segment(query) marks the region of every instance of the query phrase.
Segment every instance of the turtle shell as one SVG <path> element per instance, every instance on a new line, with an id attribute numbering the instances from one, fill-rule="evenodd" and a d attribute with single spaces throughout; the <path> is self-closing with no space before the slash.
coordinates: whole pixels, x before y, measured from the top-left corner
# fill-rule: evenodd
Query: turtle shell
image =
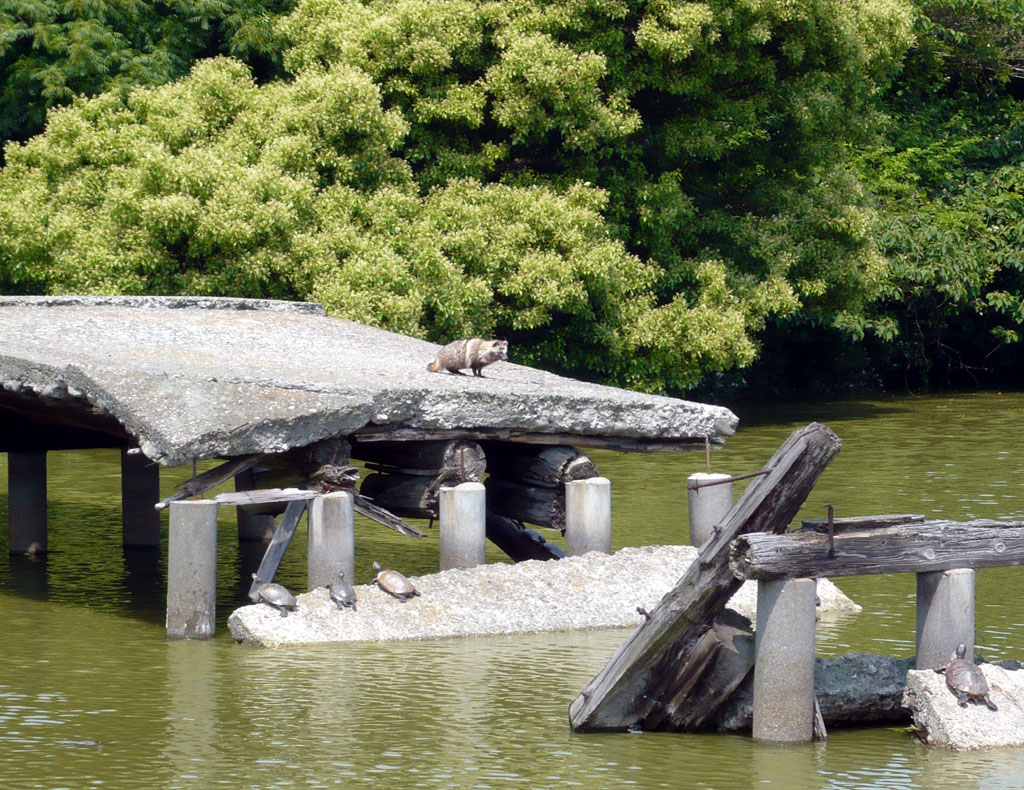
<path id="1" fill-rule="evenodd" d="M 410 580 L 401 573 L 392 569 L 382 569 L 379 563 L 374 563 L 374 568 L 378 571 L 376 581 L 380 588 L 390 594 L 403 600 L 407 598 L 420 595 Z"/>
<path id="2" fill-rule="evenodd" d="M 295 608 L 297 605 L 297 599 L 283 586 L 277 583 L 270 582 L 261 584 L 258 588 L 258 593 L 262 600 L 274 606 L 288 608 Z"/>
<path id="3" fill-rule="evenodd" d="M 953 659 L 947 665 L 945 674 L 947 685 L 955 691 L 960 691 L 974 697 L 981 697 L 987 695 L 990 690 L 987 682 L 981 670 L 972 662 L 962 659 Z"/>

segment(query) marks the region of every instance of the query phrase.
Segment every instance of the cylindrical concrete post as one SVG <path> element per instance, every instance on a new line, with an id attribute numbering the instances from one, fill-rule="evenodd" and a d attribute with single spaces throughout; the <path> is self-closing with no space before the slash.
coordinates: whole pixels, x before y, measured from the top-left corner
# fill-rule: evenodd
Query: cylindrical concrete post
<path id="1" fill-rule="evenodd" d="M 19 452 L 13 451 L 8 453 L 9 529 L 9 550 L 11 554 L 39 554 L 47 552 L 47 483 L 45 451 L 31 451 Z"/>
<path id="2" fill-rule="evenodd" d="M 167 566 L 168 580 L 166 628 L 169 636 L 191 639 L 201 639 L 213 636 L 215 624 L 217 532 L 217 503 L 211 500 L 173 502 L 170 506 L 170 517 Z"/>
<path id="3" fill-rule="evenodd" d="M 946 665 L 959 644 L 964 643 L 967 648 L 967 660 L 973 660 L 975 625 L 975 572 L 972 568 L 917 573 L 916 669 L 921 670 L 938 668 Z"/>
<path id="4" fill-rule="evenodd" d="M 715 526 L 720 523 L 733 505 L 732 482 L 705 485 L 710 482 L 728 479 L 730 475 L 719 473 L 694 473 L 687 478 L 688 504 L 690 539 L 690 545 L 698 548 L 703 545 L 712 534 Z M 690 487 L 693 483 L 702 484 L 697 488 Z"/>
<path id="5" fill-rule="evenodd" d="M 159 466 L 140 452 L 129 453 L 127 448 L 121 449 L 122 525 L 123 545 L 131 547 L 151 547 L 160 545 L 160 515 L 154 506 L 160 499 Z"/>
<path id="6" fill-rule="evenodd" d="M 611 554 L 611 500 L 610 481 L 602 476 L 565 483 L 566 499 L 566 554 L 571 557 L 594 551 Z"/>
<path id="7" fill-rule="evenodd" d="M 755 740 L 792 743 L 811 742 L 813 735 L 814 694 L 815 610 L 816 584 L 814 579 L 758 581 L 755 651 L 753 715 L 753 736 Z"/>
<path id="8" fill-rule="evenodd" d="M 344 571 L 349 582 L 354 584 L 355 574 L 355 558 L 353 508 L 354 496 L 345 490 L 322 495 L 311 500 L 308 511 L 308 538 L 307 583 L 309 591 L 335 582 L 339 571 Z"/>
<path id="9" fill-rule="evenodd" d="M 275 528 L 275 517 L 271 514 L 257 514 L 248 512 L 244 507 L 238 506 L 236 510 L 238 537 L 239 541 L 260 541 L 267 542 L 272 539 Z M 252 490 L 256 488 L 255 473 L 253 469 L 249 468 L 235 475 L 235 491 L 242 491 Z"/>
<path id="10" fill-rule="evenodd" d="M 439 492 L 439 517 L 440 569 L 467 568 L 485 564 L 486 534 L 486 493 L 483 484 L 476 482 L 467 482 L 453 487 L 442 487 Z"/>

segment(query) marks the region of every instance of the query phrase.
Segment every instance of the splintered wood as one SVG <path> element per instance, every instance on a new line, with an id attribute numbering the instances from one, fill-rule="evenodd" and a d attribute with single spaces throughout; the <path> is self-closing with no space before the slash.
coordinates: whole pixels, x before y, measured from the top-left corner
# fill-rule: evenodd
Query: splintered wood
<path id="1" fill-rule="evenodd" d="M 824 425 L 813 423 L 794 432 L 765 465 L 771 471 L 751 484 L 705 543 L 698 558 L 601 671 L 570 705 L 569 720 L 573 731 L 611 731 L 639 727 L 646 729 L 696 728 L 721 700 L 720 685 L 738 683 L 749 669 L 749 664 L 722 647 L 725 634 L 709 637 L 713 622 L 742 583 L 729 568 L 729 545 L 736 536 L 752 532 L 782 532 L 790 524 L 819 477 L 841 448 L 840 439 Z M 717 681 L 711 691 L 703 680 L 724 670 L 719 664 L 720 657 L 734 664 L 727 681 Z"/>

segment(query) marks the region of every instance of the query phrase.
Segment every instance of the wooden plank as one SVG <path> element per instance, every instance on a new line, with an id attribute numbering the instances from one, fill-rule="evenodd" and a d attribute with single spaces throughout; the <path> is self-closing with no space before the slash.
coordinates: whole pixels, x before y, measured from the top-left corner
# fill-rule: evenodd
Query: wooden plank
<path id="1" fill-rule="evenodd" d="M 180 484 L 177 491 L 154 505 L 157 510 L 165 509 L 171 502 L 177 501 L 201 494 L 224 483 L 233 478 L 236 474 L 252 467 L 260 460 L 261 455 L 254 454 L 232 459 L 192 478 L 186 480 Z"/>
<path id="2" fill-rule="evenodd" d="M 408 524 L 384 508 L 379 506 L 357 492 L 354 496 L 353 508 L 356 512 L 372 520 L 407 536 L 419 538 L 427 537 L 424 533 Z"/>
<path id="3" fill-rule="evenodd" d="M 926 520 L 925 514 L 887 514 L 870 516 L 833 518 L 833 533 L 856 530 L 869 529 L 876 529 L 911 523 L 923 524 Z M 801 522 L 801 529 L 827 533 L 828 529 L 828 521 L 825 517 L 821 519 L 806 519 Z"/>
<path id="4" fill-rule="evenodd" d="M 648 716 L 656 727 L 665 716 L 652 710 L 672 699 L 681 710 L 690 698 L 685 687 L 696 688 L 696 683 L 676 670 L 679 662 L 684 660 L 742 582 L 734 577 L 728 565 L 728 546 L 735 536 L 753 531 L 782 531 L 790 524 L 825 467 L 840 450 L 842 442 L 824 425 L 813 423 L 794 432 L 764 467 L 773 471 L 750 484 L 675 587 L 668 592 L 647 620 L 626 640 L 603 669 L 570 705 L 569 720 L 573 731 L 624 730 L 636 725 L 644 726 Z"/>
<path id="5" fill-rule="evenodd" d="M 730 567 L 738 579 L 813 578 L 891 573 L 917 573 L 958 568 L 1000 567 L 1024 564 L 1024 521 L 1001 522 L 979 520 L 968 522 L 937 521 L 855 532 L 837 533 L 833 539 L 834 551 L 830 559 L 828 537 L 812 531 L 802 531 L 781 535 L 747 535 L 737 538 L 731 550 Z"/>
<path id="6" fill-rule="evenodd" d="M 498 440 L 547 445 L 571 445 L 607 449 L 628 452 L 674 452 L 705 448 L 705 437 L 670 439 L 645 439 L 561 433 L 539 433 L 500 428 L 486 428 L 434 430 L 397 426 L 393 427 L 375 426 L 357 430 L 350 437 L 359 442 L 408 441 L 423 440 L 464 439 L 477 441 Z M 725 441 L 718 437 L 710 437 L 711 445 L 722 445 Z"/>
<path id="7" fill-rule="evenodd" d="M 288 505 L 280 521 L 266 550 L 262 561 L 256 574 L 262 584 L 272 581 L 282 558 L 294 534 L 300 519 L 307 506 L 307 500 L 292 500 Z M 249 592 L 249 598 L 254 602 L 258 600 L 257 589 L 259 585 L 254 579 Z"/>
<path id="8" fill-rule="evenodd" d="M 485 447 L 488 460 L 488 468 L 492 476 L 508 479 L 521 480 L 531 485 L 550 487 L 561 487 L 567 482 L 599 476 L 597 468 L 591 459 L 574 447 L 562 445 L 540 446 L 509 442 L 489 442 Z"/>
<path id="9" fill-rule="evenodd" d="M 296 500 L 308 500 L 320 495 L 319 491 L 294 488 L 273 488 L 221 493 L 213 497 L 213 501 L 222 506 L 232 506 L 257 505 L 271 503 L 288 502 Z"/>

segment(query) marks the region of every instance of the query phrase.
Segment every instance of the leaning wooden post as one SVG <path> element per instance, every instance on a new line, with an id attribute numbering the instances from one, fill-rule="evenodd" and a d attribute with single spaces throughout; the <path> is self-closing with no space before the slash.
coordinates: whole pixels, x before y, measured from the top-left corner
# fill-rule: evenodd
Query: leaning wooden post
<path id="1" fill-rule="evenodd" d="M 973 653 L 975 629 L 975 570 L 961 568 L 941 571 L 917 573 L 916 670 L 935 669 L 946 665 L 958 645 L 963 642 L 967 647 L 967 660 L 973 661 Z"/>
<path id="2" fill-rule="evenodd" d="M 696 473 L 689 476 L 687 481 L 690 545 L 698 548 L 703 545 L 712 534 L 715 526 L 723 519 L 733 505 L 732 482 L 717 482 L 730 479 L 729 475 L 718 473 Z"/>
<path id="3" fill-rule="evenodd" d="M 806 579 L 759 581 L 757 590 L 757 619 L 755 635 L 753 718 L 752 736 L 756 740 L 795 743 L 812 741 L 813 734 L 814 698 L 815 608 L 816 581 Z"/>
<path id="4" fill-rule="evenodd" d="M 42 554 L 48 552 L 46 451 L 28 451 L 20 452 L 10 451 L 8 455 L 9 526 L 9 553 L 14 554 Z"/>
<path id="5" fill-rule="evenodd" d="M 610 481 L 602 476 L 565 483 L 566 499 L 566 555 L 571 556 L 581 555 L 591 551 L 599 551 L 607 554 L 611 554 L 611 502 Z"/>
<path id="6" fill-rule="evenodd" d="M 634 725 L 649 729 L 673 725 L 687 718 L 689 727 L 699 726 L 701 717 L 694 718 L 688 714 L 706 672 L 715 665 L 713 652 L 718 650 L 704 638 L 712 622 L 743 582 L 730 571 L 729 546 L 736 536 L 755 531 L 782 532 L 788 527 L 823 470 L 839 451 L 842 443 L 825 425 L 813 423 L 793 433 L 765 466 L 766 473 L 749 486 L 679 581 L 569 707 L 569 720 L 573 731 L 624 730 Z"/>
<path id="7" fill-rule="evenodd" d="M 218 504 L 212 500 L 172 502 L 170 506 L 166 627 L 169 636 L 190 639 L 200 639 L 213 636 L 215 627 L 217 529 Z"/>
<path id="8" fill-rule="evenodd" d="M 486 490 L 483 484 L 475 482 L 466 482 L 454 487 L 442 487 L 439 492 L 440 569 L 467 568 L 485 564 L 486 536 Z"/>
<path id="9" fill-rule="evenodd" d="M 344 571 L 349 582 L 354 583 L 355 577 L 353 503 L 353 495 L 345 490 L 317 496 L 310 502 L 308 514 L 308 541 L 307 584 L 310 591 L 330 584 L 336 580 L 338 571 Z"/>
<path id="10" fill-rule="evenodd" d="M 160 500 L 160 490 L 159 465 L 149 459 L 136 448 L 131 451 L 127 448 L 121 449 L 122 525 L 122 544 L 127 547 L 151 547 L 160 545 L 160 512 L 154 507 Z"/>

